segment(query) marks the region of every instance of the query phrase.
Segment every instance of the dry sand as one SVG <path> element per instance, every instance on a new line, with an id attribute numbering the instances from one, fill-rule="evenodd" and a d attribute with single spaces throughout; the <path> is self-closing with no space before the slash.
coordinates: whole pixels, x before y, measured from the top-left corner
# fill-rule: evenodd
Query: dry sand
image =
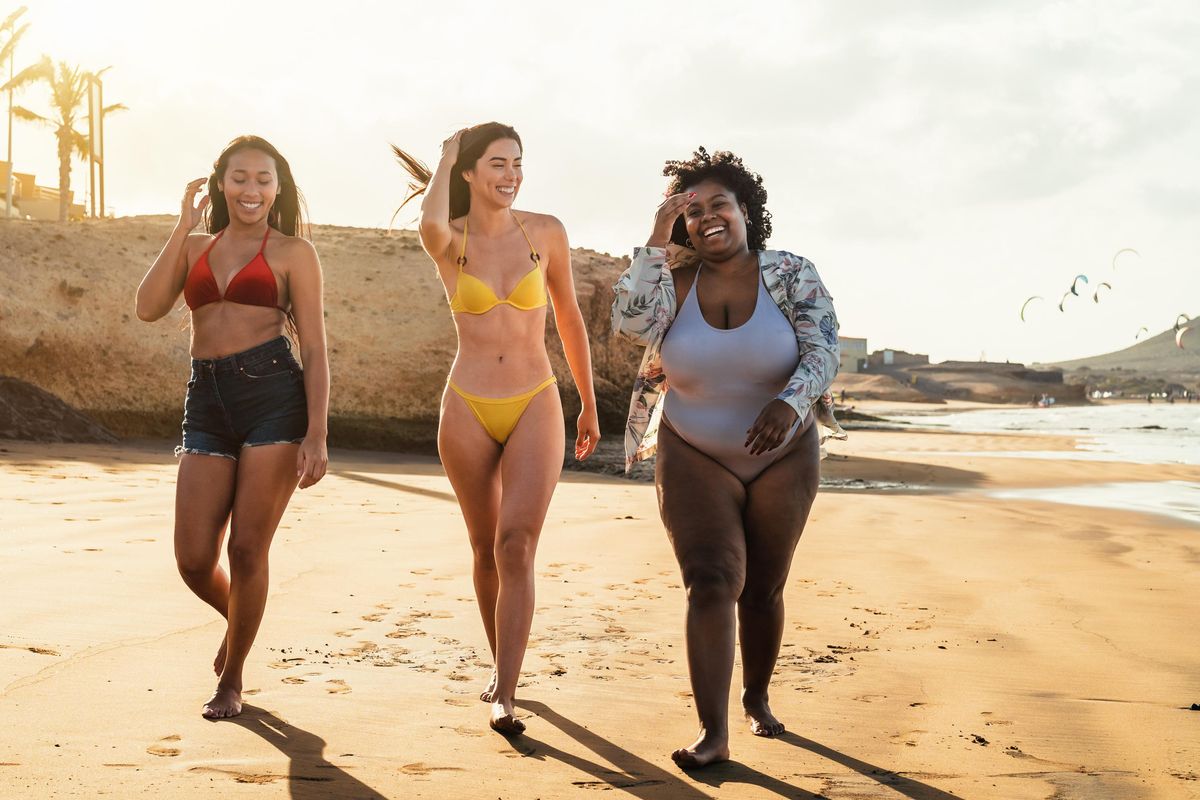
<path id="1" fill-rule="evenodd" d="M 818 499 L 787 588 L 788 624 L 771 702 L 791 732 L 776 741 L 756 738 L 736 721 L 732 762 L 690 775 L 673 767 L 668 751 L 689 741 L 696 728 L 683 655 L 682 592 L 649 485 L 578 473 L 565 477 L 553 502 L 539 553 L 538 606 L 519 703 L 529 734 L 510 741 L 488 731 L 478 694 L 488 674 L 485 641 L 474 605 L 462 520 L 438 463 L 422 458 L 336 451 L 326 481 L 296 497 L 276 539 L 268 614 L 247 668 L 248 710 L 236 721 L 206 722 L 198 712 L 214 681 L 209 666 L 223 626 L 174 574 L 170 531 L 175 464 L 166 445 L 71 445 L 0 442 L 0 709 L 0 797 L 464 798 L 583 798 L 597 791 L 638 798 L 1000 798 L 1004 800 L 1200 798 L 1200 712 L 1185 710 L 1200 699 L 1198 529 L 1169 519 L 1055 504 L 991 500 L 990 488 L 1126 480 L 1200 479 L 1200 469 L 938 455 L 938 450 L 1028 450 L 1031 437 L 865 432 L 834 446 L 826 477 L 908 481 L 924 491 L 824 491 Z M 1070 448 L 1070 441 L 1036 437 L 1036 449 Z"/>

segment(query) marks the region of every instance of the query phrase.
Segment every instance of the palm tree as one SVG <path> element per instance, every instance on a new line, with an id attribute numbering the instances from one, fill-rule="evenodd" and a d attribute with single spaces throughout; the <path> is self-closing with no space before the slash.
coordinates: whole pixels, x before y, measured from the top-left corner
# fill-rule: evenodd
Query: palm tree
<path id="1" fill-rule="evenodd" d="M 41 124 L 54 129 L 58 144 L 59 168 L 59 222 L 67 221 L 69 206 L 71 159 L 73 153 L 82 158 L 88 154 L 90 144 L 87 136 L 75 129 L 76 117 L 84 108 L 90 82 L 101 75 L 108 68 L 92 73 L 60 61 L 56 67 L 48 56 L 43 56 L 41 60 L 20 72 L 4 85 L 0 90 L 19 89 L 40 81 L 45 82 L 51 90 L 52 117 L 43 116 L 23 107 L 14 107 L 13 113 L 20 119 Z M 115 104 L 104 108 L 101 115 L 127 109 L 123 104 Z"/>
<path id="2" fill-rule="evenodd" d="M 0 69 L 7 61 L 11 67 L 13 54 L 17 44 L 29 28 L 29 22 L 17 27 L 18 20 L 27 10 L 26 6 L 22 6 L 6 18 L 0 25 L 0 39 L 3 43 L 0 47 Z M 5 216 L 11 216 L 11 210 L 12 170 L 11 114 L 8 121 L 8 175 L 3 189 L 6 203 Z"/>

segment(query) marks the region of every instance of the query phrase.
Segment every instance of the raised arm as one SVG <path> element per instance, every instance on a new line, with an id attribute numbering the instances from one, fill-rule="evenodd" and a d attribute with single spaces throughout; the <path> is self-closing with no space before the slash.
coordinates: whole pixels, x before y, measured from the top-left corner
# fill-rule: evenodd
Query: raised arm
<path id="1" fill-rule="evenodd" d="M 673 320 L 676 310 L 675 288 L 667 263 L 667 247 L 672 227 L 692 195 L 681 193 L 666 198 L 658 207 L 651 234 L 645 247 L 635 248 L 630 266 L 618 279 L 614 287 L 615 298 L 611 312 L 612 332 L 643 346 L 662 335 Z"/>
<path id="2" fill-rule="evenodd" d="M 304 370 L 304 382 L 307 401 L 308 425 L 306 435 L 297 457 L 297 474 L 300 479 L 299 488 L 303 489 L 318 482 L 325 474 L 328 460 L 327 449 L 328 415 L 330 380 L 324 320 L 323 297 L 323 275 L 315 248 L 305 239 L 289 240 L 289 258 L 288 281 L 293 313 L 299 337 L 299 347 Z"/>
<path id="3" fill-rule="evenodd" d="M 209 202 L 207 194 L 196 203 L 195 197 L 207 179 L 199 178 L 188 183 L 182 202 L 180 217 L 168 240 L 139 285 L 136 295 L 136 315 L 142 321 L 153 322 L 168 314 L 183 290 L 188 268 L 187 259 L 188 244 L 192 229 L 198 225 Z M 198 234 L 194 238 L 205 238 Z"/>
<path id="4" fill-rule="evenodd" d="M 551 245 L 548 252 L 547 284 L 554 311 L 556 324 L 567 361 L 580 396 L 582 409 L 577 422 L 577 437 L 575 445 L 575 458 L 580 461 L 585 460 L 595 450 L 600 438 L 588 334 L 578 303 L 573 277 L 569 243 L 565 228 L 559 220 L 549 216 L 549 224 L 545 226 Z"/>
<path id="5" fill-rule="evenodd" d="M 462 133 L 460 129 L 442 144 L 442 156 L 425 190 L 421 206 L 421 213 L 419 225 L 419 235 L 426 252 L 437 261 L 446 255 L 452 242 L 452 230 L 450 226 L 449 195 L 450 179 L 455 164 L 458 158 Z"/>

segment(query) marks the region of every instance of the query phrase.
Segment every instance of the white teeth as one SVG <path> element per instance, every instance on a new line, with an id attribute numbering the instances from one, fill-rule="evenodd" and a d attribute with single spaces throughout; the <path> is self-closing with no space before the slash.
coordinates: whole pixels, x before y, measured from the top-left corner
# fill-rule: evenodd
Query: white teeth
<path id="1" fill-rule="evenodd" d="M 502 193 L 509 194 L 513 194 L 515 191 L 515 187 L 497 187 L 498 191 Z"/>
<path id="2" fill-rule="evenodd" d="M 240 205 L 244 208 L 252 210 L 260 208 L 262 206 L 262 202 L 260 201 L 256 203 L 248 203 L 244 201 L 238 201 Z"/>
<path id="3" fill-rule="evenodd" d="M 708 229 L 703 232 L 702 235 L 707 238 L 717 234 L 725 231 L 725 226 L 717 226 Z"/>

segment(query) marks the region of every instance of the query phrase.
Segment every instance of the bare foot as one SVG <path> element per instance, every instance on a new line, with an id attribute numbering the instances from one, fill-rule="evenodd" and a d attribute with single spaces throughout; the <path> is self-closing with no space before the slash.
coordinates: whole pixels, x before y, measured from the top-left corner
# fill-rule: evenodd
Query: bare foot
<path id="1" fill-rule="evenodd" d="M 226 659 L 227 642 L 226 638 L 223 637 L 217 654 L 213 663 L 214 672 L 219 677 L 223 671 Z"/>
<path id="2" fill-rule="evenodd" d="M 480 695 L 480 700 L 486 703 L 493 703 L 497 684 L 497 673 L 494 669 L 488 684 L 485 690 Z"/>
<path id="3" fill-rule="evenodd" d="M 777 719 L 770 710 L 766 696 L 753 698 L 743 693 L 742 701 L 745 714 L 750 722 L 750 730 L 755 736 L 772 737 L 782 734 L 785 730 L 784 724 Z"/>
<path id="4" fill-rule="evenodd" d="M 702 729 L 696 741 L 688 747 L 674 751 L 670 756 L 681 769 L 693 769 L 702 767 L 717 762 L 729 759 L 728 736 L 711 734 Z"/>
<path id="5" fill-rule="evenodd" d="M 507 736 L 522 734 L 526 728 L 525 724 L 516 718 L 512 702 L 496 700 L 492 704 L 489 725 L 495 731 Z"/>
<path id="6" fill-rule="evenodd" d="M 208 719 L 222 719 L 239 715 L 242 710 L 241 690 L 237 688 L 218 686 L 214 694 L 205 704 L 201 715 Z"/>

